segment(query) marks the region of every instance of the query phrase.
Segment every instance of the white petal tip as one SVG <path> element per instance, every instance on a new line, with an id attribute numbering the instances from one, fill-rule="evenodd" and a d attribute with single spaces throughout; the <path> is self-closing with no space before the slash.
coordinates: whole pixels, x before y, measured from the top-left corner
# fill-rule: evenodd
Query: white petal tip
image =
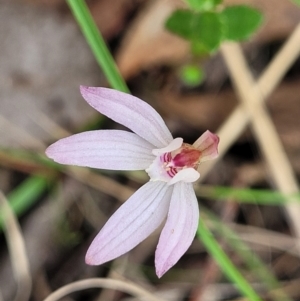
<path id="1" fill-rule="evenodd" d="M 82 95 L 83 97 L 85 93 L 88 92 L 89 88 L 88 86 L 80 85 L 80 91 Z"/>
<path id="2" fill-rule="evenodd" d="M 158 278 L 160 278 L 168 271 L 162 268 L 158 269 L 157 267 L 156 269 L 156 274 Z"/>
<path id="3" fill-rule="evenodd" d="M 93 98 L 95 94 L 96 95 L 99 96 L 101 92 L 102 91 L 107 88 L 97 87 L 93 87 L 85 86 L 81 85 L 80 88 L 80 92 L 83 98 L 91 105 L 90 101 L 91 102 L 93 102 Z"/>
<path id="4" fill-rule="evenodd" d="M 95 264 L 91 258 L 87 257 L 85 258 L 85 262 L 87 265 L 91 265 L 91 266 L 95 265 Z"/>
<path id="5" fill-rule="evenodd" d="M 85 263 L 88 265 L 97 265 L 97 263 L 95 261 L 95 255 L 94 257 L 91 251 L 91 246 L 90 246 L 87 251 L 85 258 Z"/>
<path id="6" fill-rule="evenodd" d="M 45 151 L 46 156 L 50 158 L 51 158 L 51 150 L 49 146 Z"/>
<path id="7" fill-rule="evenodd" d="M 104 259 L 99 257 L 99 253 L 95 252 L 91 252 L 95 250 L 92 249 L 91 251 L 91 245 L 87 252 L 85 258 L 85 263 L 88 265 L 94 266 L 102 264 L 110 260 L 102 260 Z"/>
<path id="8" fill-rule="evenodd" d="M 173 264 L 172 264 L 169 262 L 165 262 L 160 264 L 156 262 L 156 274 L 158 278 L 160 278 L 173 267 L 175 263 Z"/>
<path id="9" fill-rule="evenodd" d="M 53 144 L 49 146 L 45 151 L 46 156 L 51 159 L 55 161 L 55 154 L 56 152 L 54 146 L 53 148 Z"/>

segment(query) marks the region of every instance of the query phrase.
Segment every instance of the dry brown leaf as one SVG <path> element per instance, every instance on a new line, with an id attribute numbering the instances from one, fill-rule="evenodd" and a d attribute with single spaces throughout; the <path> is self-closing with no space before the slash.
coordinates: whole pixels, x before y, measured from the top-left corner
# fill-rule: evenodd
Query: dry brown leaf
<path id="1" fill-rule="evenodd" d="M 188 53 L 189 47 L 188 43 L 166 31 L 164 28 L 164 24 L 167 18 L 174 10 L 183 6 L 183 2 L 179 0 L 157 0 L 155 1 L 150 1 L 146 8 L 141 13 L 132 25 L 128 30 L 116 58 L 118 65 L 123 76 L 127 78 L 137 73 L 142 69 L 147 68 L 153 64 L 172 63 L 182 59 Z"/>
<path id="2" fill-rule="evenodd" d="M 102 0 L 99 0 L 91 2 L 90 7 L 91 12 L 94 19 L 103 36 L 108 39 L 114 37 L 121 32 L 126 24 L 126 19 L 129 13 L 134 10 L 138 3 L 145 0 L 124 0 L 112 1 Z"/>

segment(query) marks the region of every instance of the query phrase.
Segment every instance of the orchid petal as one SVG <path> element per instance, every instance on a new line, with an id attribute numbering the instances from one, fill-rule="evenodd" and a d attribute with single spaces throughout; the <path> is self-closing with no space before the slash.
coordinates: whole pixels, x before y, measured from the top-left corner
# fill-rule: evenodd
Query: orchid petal
<path id="1" fill-rule="evenodd" d="M 167 184 L 168 185 L 172 185 L 180 181 L 188 183 L 190 182 L 194 182 L 198 180 L 200 176 L 200 173 L 193 168 L 186 168 L 184 169 L 179 171 Z"/>
<path id="2" fill-rule="evenodd" d="M 182 138 L 175 138 L 170 144 L 163 148 L 157 149 L 153 149 L 152 151 L 153 155 L 157 156 L 161 155 L 165 153 L 171 152 L 178 149 L 182 146 L 183 140 Z"/>
<path id="3" fill-rule="evenodd" d="M 47 156 L 59 163 L 72 165 L 85 166 L 95 168 L 114 170 L 142 170 L 147 168 L 152 162 L 155 157 L 151 153 L 153 146 L 135 134 L 130 132 L 115 130 L 99 130 L 80 133 L 61 139 L 47 148 L 46 152 Z"/>
<path id="4" fill-rule="evenodd" d="M 190 246 L 194 238 L 198 226 L 199 214 L 199 210 L 196 196 L 195 195 L 192 184 L 188 183 L 178 182 L 174 187 L 169 210 L 167 221 L 161 233 L 155 255 L 155 263 L 157 276 L 160 277 L 173 266 L 177 262 Z"/>
<path id="5" fill-rule="evenodd" d="M 105 88 L 87 87 L 81 86 L 81 93 L 83 97 L 93 108 L 115 121 L 127 127 L 140 136 L 158 148 L 163 147 L 171 142 L 173 138 L 162 118 L 152 107 L 145 102 L 131 95 L 114 90 Z"/>
<path id="6" fill-rule="evenodd" d="M 133 248 L 147 237 L 161 225 L 167 214 L 173 189 L 162 182 L 148 182 L 135 193 L 115 212 L 95 238 L 88 250 L 86 256 L 86 263 L 92 265 L 98 265 L 111 260 L 127 252 Z"/>
<path id="7" fill-rule="evenodd" d="M 200 162 L 203 162 L 208 160 L 215 159 L 218 155 L 218 149 L 219 137 L 216 135 L 207 130 L 207 131 L 200 136 L 194 143 L 193 146 L 199 150 L 201 151 L 201 157 Z"/>

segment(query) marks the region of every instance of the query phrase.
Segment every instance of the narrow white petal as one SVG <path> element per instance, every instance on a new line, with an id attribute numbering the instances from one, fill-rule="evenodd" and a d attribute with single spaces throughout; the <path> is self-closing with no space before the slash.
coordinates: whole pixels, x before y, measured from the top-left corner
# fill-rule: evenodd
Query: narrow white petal
<path id="1" fill-rule="evenodd" d="M 153 146 L 149 143 L 135 134 L 130 132 L 114 130 L 101 130 L 99 131 L 90 131 L 74 135 L 60 140 L 48 147 L 46 151 L 47 156 L 51 158 L 58 163 L 65 164 L 91 167 L 94 168 L 114 170 L 140 170 L 145 169 L 150 166 L 155 157 L 151 153 Z"/>
<path id="2" fill-rule="evenodd" d="M 98 265 L 111 260 L 129 251 L 151 234 L 156 229 L 160 226 L 166 216 L 168 211 L 173 188 L 166 185 L 162 182 L 148 182 L 135 193 L 120 207 L 108 221 L 96 237 L 89 248 L 86 255 L 86 262 L 91 265 Z"/>
<path id="3" fill-rule="evenodd" d="M 153 155 L 157 156 L 161 155 L 165 153 L 171 152 L 178 149 L 182 146 L 183 140 L 183 138 L 175 138 L 169 145 L 163 148 L 157 149 L 153 149 L 152 151 Z"/>
<path id="4" fill-rule="evenodd" d="M 90 105 L 101 113 L 121 124 L 127 127 L 140 136 L 158 148 L 164 147 L 173 140 L 172 136 L 166 125 L 161 117 L 150 105 L 138 98 L 128 94 L 111 89 L 91 87 L 85 87 L 81 86 L 81 93 L 84 98 Z"/>
<path id="5" fill-rule="evenodd" d="M 200 175 L 200 173 L 193 168 L 185 168 L 177 173 L 167 184 L 170 185 L 172 185 L 180 181 L 188 183 L 197 181 L 199 179 Z"/>
<path id="6" fill-rule="evenodd" d="M 160 237 L 155 256 L 156 272 L 159 278 L 174 265 L 182 256 L 190 246 L 194 238 L 197 229 L 199 218 L 199 210 L 196 196 L 195 195 L 192 184 L 180 182 L 174 185 L 173 193 L 171 199 L 170 207 L 166 224 L 164 227 Z"/>

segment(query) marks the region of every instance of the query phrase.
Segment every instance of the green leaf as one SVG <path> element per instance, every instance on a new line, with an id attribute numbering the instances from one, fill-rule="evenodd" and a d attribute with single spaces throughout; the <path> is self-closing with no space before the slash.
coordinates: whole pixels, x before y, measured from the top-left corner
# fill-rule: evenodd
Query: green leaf
<path id="1" fill-rule="evenodd" d="M 191 51 L 193 55 L 201 57 L 205 57 L 209 55 L 209 50 L 200 42 L 195 40 L 191 42 Z"/>
<path id="2" fill-rule="evenodd" d="M 222 24 L 218 14 L 213 12 L 206 12 L 202 13 L 198 13 L 194 15 L 192 26 L 194 34 L 194 40 L 201 42 L 207 49 L 208 51 L 212 51 L 216 49 L 220 45 L 222 38 Z"/>
<path id="3" fill-rule="evenodd" d="M 212 12 L 194 13 L 188 10 L 177 10 L 167 19 L 166 24 L 166 28 L 172 32 L 194 43 L 201 43 L 203 46 L 203 50 L 210 52 L 216 49 L 219 45 L 222 39 L 222 23 L 220 19 L 219 14 Z"/>
<path id="4" fill-rule="evenodd" d="M 205 75 L 203 69 L 199 68 L 198 66 L 192 65 L 185 65 L 180 71 L 180 76 L 182 80 L 187 86 L 194 87 L 200 84 L 201 84 L 204 79 Z"/>
<path id="5" fill-rule="evenodd" d="M 188 10 L 177 10 L 168 18 L 165 24 L 165 27 L 170 31 L 186 39 L 191 39 L 193 38 L 193 34 L 192 21 L 194 17 L 194 13 L 192 11 Z"/>
<path id="6" fill-rule="evenodd" d="M 224 34 L 224 40 L 228 40 L 237 41 L 248 39 L 259 27 L 263 21 L 263 17 L 261 13 L 257 10 L 253 8 L 249 7 L 245 5 L 238 5 L 234 6 L 230 6 L 225 8 L 220 14 L 223 22 Z"/>
<path id="7" fill-rule="evenodd" d="M 7 199 L 8 199 L 13 210 L 17 216 L 23 213 L 35 203 L 38 201 L 41 195 L 46 189 L 51 182 L 51 181 L 44 177 L 40 176 L 31 176 L 12 191 L 12 192 L 8 194 Z M 0 215 L 0 233 L 3 229 L 4 223 L 3 216 Z"/>
<path id="8" fill-rule="evenodd" d="M 300 0 L 290 0 L 297 5 L 299 5 L 300 7 Z"/>
<path id="9" fill-rule="evenodd" d="M 197 11 L 211 10 L 212 9 L 216 6 L 222 2 L 222 0 L 186 0 L 187 4 L 189 5 L 191 9 L 193 9 Z"/>

